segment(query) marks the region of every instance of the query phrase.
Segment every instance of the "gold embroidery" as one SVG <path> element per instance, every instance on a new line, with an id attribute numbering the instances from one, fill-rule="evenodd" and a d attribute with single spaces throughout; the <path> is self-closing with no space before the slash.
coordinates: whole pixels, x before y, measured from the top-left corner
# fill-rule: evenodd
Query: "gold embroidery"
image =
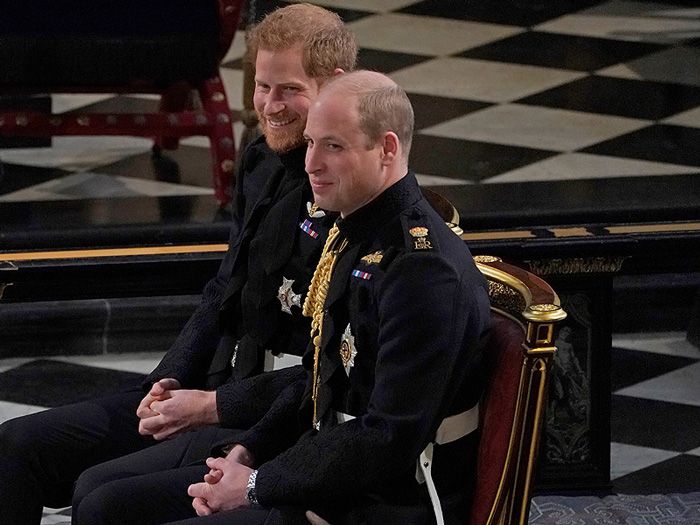
<path id="1" fill-rule="evenodd" d="M 322 252 L 319 262 L 315 270 L 303 307 L 303 315 L 311 318 L 311 337 L 314 347 L 313 380 L 312 387 L 313 413 L 313 428 L 318 429 L 319 425 L 317 417 L 317 404 L 319 384 L 319 361 L 322 339 L 322 332 L 325 303 L 333 270 L 339 253 L 348 245 L 347 239 L 342 239 L 339 243 L 340 231 L 335 223 L 330 231 Z"/>
<path id="2" fill-rule="evenodd" d="M 361 261 L 367 264 L 378 264 L 382 261 L 383 255 L 382 251 L 376 251 L 376 252 L 366 255 L 361 258 Z"/>

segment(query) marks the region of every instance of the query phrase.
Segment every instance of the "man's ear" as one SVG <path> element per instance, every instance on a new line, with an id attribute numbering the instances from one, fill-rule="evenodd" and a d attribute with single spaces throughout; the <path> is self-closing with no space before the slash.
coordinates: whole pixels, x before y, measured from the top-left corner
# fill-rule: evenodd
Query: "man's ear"
<path id="1" fill-rule="evenodd" d="M 400 153 L 400 142 L 398 136 L 393 132 L 389 131 L 384 133 L 382 141 L 382 165 L 388 165 L 394 162 Z"/>
<path id="2" fill-rule="evenodd" d="M 345 71 L 341 68 L 335 68 L 333 71 L 332 77 L 333 76 L 337 76 L 345 73 Z"/>

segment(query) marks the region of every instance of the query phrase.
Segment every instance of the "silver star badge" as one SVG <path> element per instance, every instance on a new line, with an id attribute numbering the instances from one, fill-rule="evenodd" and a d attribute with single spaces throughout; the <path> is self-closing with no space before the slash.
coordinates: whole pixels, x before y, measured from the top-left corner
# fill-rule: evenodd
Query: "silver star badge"
<path id="1" fill-rule="evenodd" d="M 341 338 L 340 355 L 347 375 L 349 376 L 350 370 L 354 365 L 354 359 L 357 354 L 357 351 L 355 346 L 354 337 L 351 332 L 350 324 L 348 324 Z"/>
<path id="2" fill-rule="evenodd" d="M 282 285 L 279 287 L 277 297 L 280 302 L 282 311 L 288 314 L 291 314 L 291 307 L 296 306 L 301 308 L 301 295 L 294 293 L 293 288 L 294 280 L 283 277 Z"/>

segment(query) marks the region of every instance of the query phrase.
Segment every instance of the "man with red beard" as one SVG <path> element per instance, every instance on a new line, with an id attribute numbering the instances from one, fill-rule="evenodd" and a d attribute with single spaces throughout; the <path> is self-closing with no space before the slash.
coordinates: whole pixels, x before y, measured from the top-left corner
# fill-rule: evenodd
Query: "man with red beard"
<path id="1" fill-rule="evenodd" d="M 294 362 L 289 354 L 301 354 L 309 341 L 309 320 L 301 315 L 301 305 L 333 218 L 316 208 L 304 168 L 305 145 L 303 135 L 308 109 L 326 80 L 355 66 L 357 51 L 355 39 L 335 13 L 307 4 L 295 4 L 275 11 L 249 32 L 249 47 L 256 64 L 254 103 L 264 135 L 245 150 L 237 182 L 230 246 L 215 278 L 206 285 L 200 304 L 166 355 L 140 388 L 11 420 L 0 426 L 0 515 L 6 525 L 39 524 L 43 506 L 61 507 L 73 503 L 73 523 L 98 523 L 99 507 L 127 488 L 151 492 L 153 508 L 159 506 L 157 488 L 170 484 L 184 491 L 208 469 L 201 463 L 221 443 L 231 443 L 239 429 L 251 427 L 266 410 L 281 389 L 304 373 L 296 366 L 270 376 L 258 376 L 263 369 L 279 369 Z M 138 523 L 119 514 L 116 518 L 123 523 Z"/>

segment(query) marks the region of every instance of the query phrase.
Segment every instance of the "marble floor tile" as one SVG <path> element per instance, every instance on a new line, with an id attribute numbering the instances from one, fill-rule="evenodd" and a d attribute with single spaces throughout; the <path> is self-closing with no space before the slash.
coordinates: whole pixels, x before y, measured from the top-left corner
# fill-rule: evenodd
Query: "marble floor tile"
<path id="1" fill-rule="evenodd" d="M 109 94 L 59 94 L 61 93 L 51 95 L 52 103 L 52 109 L 53 113 L 62 113 L 94 104 L 109 99 L 115 95 Z"/>
<path id="2" fill-rule="evenodd" d="M 461 139 L 537 148 L 564 152 L 586 147 L 616 136 L 636 130 L 648 125 L 647 121 L 565 110 L 510 104 L 495 106 L 425 129 L 421 133 L 428 135 L 456 137 Z"/>
<path id="3" fill-rule="evenodd" d="M 699 448 L 691 450 L 691 451 L 686 452 L 686 454 L 697 456 L 700 456 L 700 446 Z"/>
<path id="4" fill-rule="evenodd" d="M 615 177 L 635 177 L 649 175 L 669 175 L 691 173 L 700 173 L 697 167 L 637 160 L 581 153 L 565 153 L 486 179 L 483 183 L 500 183 L 542 181 L 592 179 L 605 179 Z"/>
<path id="5" fill-rule="evenodd" d="M 576 13 L 563 16 L 536 26 L 536 30 L 614 39 L 667 44 L 679 43 L 691 38 L 696 38 L 700 33 L 700 20 L 674 16 L 674 10 L 665 5 L 642 2 L 633 2 L 613 1 Z M 686 14 L 681 10 L 682 16 Z"/>
<path id="6" fill-rule="evenodd" d="M 647 333 L 617 334 L 613 335 L 612 346 L 619 348 L 624 348 L 667 355 L 700 359 L 700 350 L 689 342 L 687 341 L 685 332 L 666 332 L 658 333 L 651 332 Z"/>
<path id="7" fill-rule="evenodd" d="M 235 34 L 231 45 L 222 60 L 223 64 L 240 59 L 244 56 L 246 51 L 245 34 L 246 34 L 245 30 L 238 29 Z"/>
<path id="8" fill-rule="evenodd" d="M 316 0 L 312 3 L 322 6 L 357 10 L 381 13 L 396 10 L 415 3 L 416 0 Z"/>
<path id="9" fill-rule="evenodd" d="M 118 354 L 88 355 L 80 356 L 60 356 L 52 357 L 53 360 L 107 369 L 146 374 L 151 372 L 155 368 L 162 358 L 165 352 L 159 352 L 138 353 Z"/>
<path id="10" fill-rule="evenodd" d="M 439 0 L 424 0 L 400 10 L 408 13 L 429 16 L 435 16 L 495 23 L 516 24 L 525 27 L 533 25 L 563 14 L 579 10 L 599 2 L 601 0 L 559 0 L 555 2 L 509 2 L 507 8 L 500 2 L 483 1 L 475 2 L 456 0 L 451 1 Z"/>
<path id="11" fill-rule="evenodd" d="M 30 166 L 59 168 L 69 170 L 84 170 L 117 161 L 123 157 L 149 151 L 153 145 L 151 140 L 142 138 L 121 136 L 117 137 L 102 137 L 92 136 L 86 137 L 62 136 L 53 138 L 53 146 L 49 148 L 33 148 L 0 150 L 0 158 L 2 162 L 22 164 Z"/>
<path id="12" fill-rule="evenodd" d="M 700 102 L 700 87 L 694 86 L 644 80 L 628 79 L 591 75 L 516 101 L 517 103 L 573 110 L 583 112 L 613 115 L 650 120 L 658 120 L 698 106 Z M 626 96 L 619 96 L 622 92 Z"/>
<path id="13" fill-rule="evenodd" d="M 616 394 L 651 399 L 696 406 L 700 406 L 700 362 L 688 366 L 617 391 Z"/>
<path id="14" fill-rule="evenodd" d="M 367 69 L 388 74 L 394 71 L 408 67 L 427 60 L 430 58 L 423 55 L 418 55 L 403 53 L 391 52 L 383 50 L 365 48 L 361 48 L 358 53 L 358 69 Z"/>
<path id="15" fill-rule="evenodd" d="M 677 452 L 667 451 L 644 447 L 640 447 L 613 442 L 611 445 L 611 479 L 615 479 L 626 475 L 633 472 L 671 458 L 677 456 Z"/>
<path id="16" fill-rule="evenodd" d="M 599 70 L 596 74 L 614 77 L 645 80 L 650 80 L 700 86 L 700 48 L 682 47 L 675 47 L 647 55 L 638 59 Z"/>
<path id="17" fill-rule="evenodd" d="M 143 179 L 117 176 L 88 172 L 82 172 L 46 182 L 36 186 L 23 189 L 0 197 L 0 202 L 15 202 L 33 200 L 53 200 L 130 197 L 144 195 L 154 197 L 160 197 L 178 195 L 213 195 L 213 189 L 207 188 L 154 181 Z"/>
<path id="18" fill-rule="evenodd" d="M 544 67 L 556 67 L 564 69 L 582 71 L 592 71 L 606 66 L 624 62 L 664 48 L 660 45 L 553 33 L 537 31 L 528 31 L 488 44 L 459 53 L 459 57 L 534 65 Z"/>
<path id="19" fill-rule="evenodd" d="M 663 120 L 664 123 L 673 124 L 681 126 L 692 127 L 700 128 L 700 107 L 698 107 L 675 115 Z"/>
<path id="20" fill-rule="evenodd" d="M 501 25 L 476 23 L 432 17 L 421 17 L 405 14 L 392 13 L 367 17 L 348 25 L 355 34 L 362 47 L 375 48 L 411 54 L 440 56 L 452 54 L 520 32 L 523 28 Z"/>
<path id="21" fill-rule="evenodd" d="M 473 183 L 466 180 L 456 179 L 432 175 L 428 175 L 416 174 L 416 178 L 421 186 L 431 186 L 454 185 L 465 185 Z"/>
<path id="22" fill-rule="evenodd" d="M 585 149 L 589 153 L 635 158 L 659 162 L 670 162 L 683 165 L 700 166 L 700 150 L 697 146 L 700 142 L 700 128 L 695 128 L 672 125 L 660 124 L 642 128 L 636 131 L 615 137 Z"/>
<path id="23" fill-rule="evenodd" d="M 566 83 L 581 77 L 584 73 L 532 66 L 449 57 L 434 59 L 393 73 L 389 76 L 408 92 L 489 102 L 509 102 Z"/>
<path id="24" fill-rule="evenodd" d="M 228 102 L 230 108 L 236 110 L 241 110 L 244 108 L 243 101 L 243 81 L 244 75 L 242 70 L 237 70 L 226 68 L 222 68 L 220 72 L 221 78 L 225 88 Z"/>

